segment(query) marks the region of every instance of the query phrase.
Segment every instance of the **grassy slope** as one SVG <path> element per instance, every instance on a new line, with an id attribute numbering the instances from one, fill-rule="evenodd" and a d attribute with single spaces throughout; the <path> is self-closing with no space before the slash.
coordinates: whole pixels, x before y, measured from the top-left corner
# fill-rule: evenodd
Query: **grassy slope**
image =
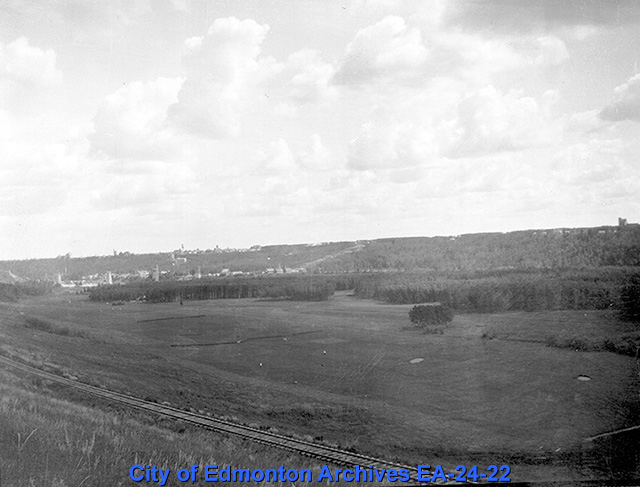
<path id="1" fill-rule="evenodd" d="M 133 464 L 156 465 L 164 469 L 188 468 L 193 464 L 228 464 L 241 468 L 277 468 L 280 464 L 292 469 L 310 468 L 317 479 L 318 467 L 302 457 L 195 429 L 186 429 L 178 423 L 154 425 L 155 418 L 121 410 L 116 412 L 102 410 L 107 406 L 89 407 L 56 397 L 64 391 L 53 392 L 39 381 L 15 375 L 11 371 L 0 369 L 0 476 L 0 485 L 13 487 L 40 486 L 60 487 L 73 486 L 111 487 L 132 484 L 127 473 Z M 259 485 L 291 485 L 287 482 L 263 482 Z M 171 476 L 167 486 L 184 485 Z M 210 485 L 202 480 L 191 485 Z"/>
<path id="2" fill-rule="evenodd" d="M 254 301 L 188 303 L 184 306 L 131 304 L 120 307 L 89 303 L 81 296 L 61 295 L 3 307 L 1 318 L 2 349 L 49 368 L 118 390 L 261 425 L 304 436 L 320 436 L 332 443 L 413 463 L 471 464 L 510 463 L 519 479 L 588 477 L 603 474 L 592 470 L 611 456 L 597 445 L 581 446 L 582 437 L 634 424 L 628 414 L 632 389 L 636 386 L 632 359 L 607 353 L 578 353 L 545 347 L 545 334 L 559 329 L 567 336 L 583 331 L 591 335 L 616 332 L 617 322 L 608 323 L 603 313 L 591 312 L 580 320 L 575 313 L 512 313 L 500 315 L 459 315 L 443 336 L 427 336 L 404 331 L 408 307 L 340 299 L 327 303 L 269 303 Z M 203 343 L 239 340 L 240 344 L 206 347 L 170 348 L 168 343 Z M 257 337 L 312 330 L 319 333 L 271 339 Z M 594 381 L 582 384 L 574 379 L 577 374 L 591 375 Z M 205 320 L 179 320 L 179 316 L 206 314 Z M 415 366 L 407 363 L 412 357 L 425 357 L 425 361 Z M 170 317 L 178 319 L 141 323 L 137 320 Z M 504 340 L 480 340 L 483 332 Z M 34 329 L 34 317 L 49 324 Z M 514 338 L 532 339 L 535 343 L 510 341 Z"/>

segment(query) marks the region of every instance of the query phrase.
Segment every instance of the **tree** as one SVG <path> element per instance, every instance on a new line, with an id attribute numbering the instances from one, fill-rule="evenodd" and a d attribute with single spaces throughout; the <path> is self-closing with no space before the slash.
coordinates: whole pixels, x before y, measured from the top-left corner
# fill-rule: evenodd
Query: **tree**
<path id="1" fill-rule="evenodd" d="M 422 328 L 433 325 L 444 325 L 453 319 L 453 313 L 450 308 L 440 303 L 431 303 L 423 305 L 415 305 L 409 312 L 409 317 L 411 322 L 416 324 L 417 328 Z"/>
<path id="2" fill-rule="evenodd" d="M 640 274 L 637 274 L 630 277 L 629 281 L 622 287 L 620 298 L 620 318 L 626 321 L 640 322 Z"/>

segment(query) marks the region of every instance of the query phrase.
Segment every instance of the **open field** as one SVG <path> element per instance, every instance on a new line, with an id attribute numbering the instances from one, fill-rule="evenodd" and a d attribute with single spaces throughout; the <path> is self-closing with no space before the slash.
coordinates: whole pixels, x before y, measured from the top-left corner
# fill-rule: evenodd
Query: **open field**
<path id="1" fill-rule="evenodd" d="M 359 451 L 410 463 L 475 464 L 511 464 L 514 480 L 594 478 L 617 470 L 618 439 L 584 443 L 584 438 L 640 423 L 632 411 L 638 409 L 638 378 L 634 359 L 606 352 L 579 352 L 546 346 L 547 337 L 605 337 L 628 329 L 605 311 L 577 311 L 458 315 L 442 336 L 407 329 L 409 305 L 387 305 L 340 295 L 327 302 L 302 303 L 285 301 L 225 300 L 159 304 L 130 303 L 120 306 L 89 302 L 85 295 L 55 294 L 0 306 L 0 340 L 2 353 L 105 387 L 305 437 L 315 438 Z M 51 393 L 86 402 L 79 394 L 54 388 Z M 618 459 L 632 472 L 635 458 Z M 591 382 L 578 381 L 579 374 L 591 377 Z"/>

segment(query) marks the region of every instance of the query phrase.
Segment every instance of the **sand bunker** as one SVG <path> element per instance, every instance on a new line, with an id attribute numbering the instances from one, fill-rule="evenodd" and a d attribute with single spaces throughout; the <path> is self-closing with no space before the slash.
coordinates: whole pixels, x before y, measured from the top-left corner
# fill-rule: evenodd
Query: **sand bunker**
<path id="1" fill-rule="evenodd" d="M 415 358 L 409 361 L 412 364 L 416 364 L 424 361 L 424 358 Z"/>
<path id="2" fill-rule="evenodd" d="M 586 375 L 578 375 L 577 378 L 577 380 L 582 381 L 590 381 L 592 380 L 591 377 L 590 377 Z"/>

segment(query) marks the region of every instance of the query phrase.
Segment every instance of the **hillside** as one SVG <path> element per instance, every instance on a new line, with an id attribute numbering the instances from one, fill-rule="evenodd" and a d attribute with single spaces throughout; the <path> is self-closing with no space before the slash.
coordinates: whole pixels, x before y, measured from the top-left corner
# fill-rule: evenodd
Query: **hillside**
<path id="1" fill-rule="evenodd" d="M 290 272 L 303 269 L 307 272 L 335 273 L 383 271 L 467 271 L 501 269 L 594 268 L 605 266 L 640 266 L 640 225 L 590 228 L 516 231 L 505 233 L 484 233 L 445 237 L 386 238 L 366 241 L 312 244 L 257 246 L 248 249 L 182 250 L 150 254 L 136 254 L 121 252 L 116 255 L 74 258 L 68 255 L 47 259 L 0 261 L 0 269 L 28 279 L 55 279 L 58 274 L 72 280 L 109 271 L 120 274 L 131 274 L 141 271 L 149 272 L 157 265 L 161 271 L 178 275 L 194 274 L 199 266 L 203 274 L 216 274 L 225 270 L 243 272 L 263 272 L 267 270 L 283 269 Z"/>
<path id="2" fill-rule="evenodd" d="M 4 270 L 0 270 L 0 284 L 14 284 L 22 282 L 24 282 L 24 279 L 18 276 L 17 276 L 10 271 Z"/>

